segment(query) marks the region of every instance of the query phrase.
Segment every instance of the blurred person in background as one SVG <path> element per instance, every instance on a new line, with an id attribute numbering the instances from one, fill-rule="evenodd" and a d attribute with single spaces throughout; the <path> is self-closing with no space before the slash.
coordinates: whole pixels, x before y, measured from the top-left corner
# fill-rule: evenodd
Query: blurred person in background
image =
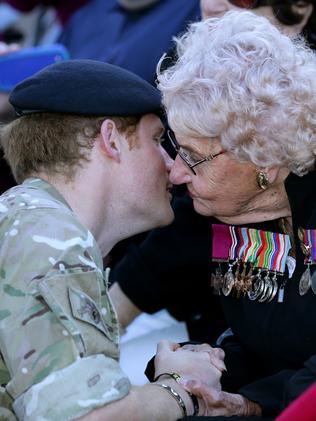
<path id="1" fill-rule="evenodd" d="M 155 71 L 157 63 L 162 54 L 171 47 L 173 36 L 185 30 L 188 23 L 195 21 L 200 17 L 199 4 L 197 0 L 186 0 L 182 3 L 177 0 L 146 0 L 142 1 L 122 0 L 91 0 L 74 14 L 63 29 L 59 41 L 65 45 L 69 51 L 72 58 L 88 58 L 103 61 L 120 66 L 134 72 L 149 82 L 154 84 Z"/>

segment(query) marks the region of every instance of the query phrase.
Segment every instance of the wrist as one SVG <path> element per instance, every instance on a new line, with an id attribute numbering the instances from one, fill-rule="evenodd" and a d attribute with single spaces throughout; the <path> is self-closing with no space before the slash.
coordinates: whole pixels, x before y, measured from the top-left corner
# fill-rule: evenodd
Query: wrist
<path id="1" fill-rule="evenodd" d="M 182 389 L 189 395 L 193 407 L 193 411 L 191 415 L 195 416 L 199 415 L 200 411 L 200 407 L 198 397 L 193 394 L 187 391 L 184 387 L 180 382 L 181 377 L 178 373 L 174 372 L 170 373 L 169 372 L 165 372 L 158 375 L 154 378 L 154 382 L 155 381 L 164 377 L 171 378 L 181 385 Z"/>
<path id="2" fill-rule="evenodd" d="M 258 403 L 257 405 L 257 403 L 247 399 L 247 398 L 241 395 L 240 395 L 243 400 L 243 406 L 244 410 L 242 415 L 247 416 L 262 416 L 262 409 Z"/>
<path id="3" fill-rule="evenodd" d="M 154 382 L 157 384 L 162 384 L 162 383 L 168 386 L 169 386 L 177 392 L 183 401 L 185 406 L 186 414 L 189 416 L 193 415 L 194 411 L 193 403 L 189 393 L 178 383 L 178 381 L 173 378 L 165 376 L 161 376 L 158 381 Z"/>
<path id="4" fill-rule="evenodd" d="M 191 415 L 195 416 L 199 415 L 200 409 L 199 401 L 197 397 L 193 394 L 187 391 L 184 387 L 180 382 L 181 377 L 178 373 L 174 372 L 170 373 L 169 372 L 165 372 L 158 375 L 154 378 L 154 382 L 164 377 L 171 378 L 181 385 L 182 389 L 189 395 L 193 407 L 193 411 Z"/>

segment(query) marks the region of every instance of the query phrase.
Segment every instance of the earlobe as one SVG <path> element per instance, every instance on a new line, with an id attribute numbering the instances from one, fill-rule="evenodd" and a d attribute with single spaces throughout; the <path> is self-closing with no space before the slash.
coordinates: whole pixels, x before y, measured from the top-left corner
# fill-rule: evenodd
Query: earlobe
<path id="1" fill-rule="evenodd" d="M 102 152 L 107 156 L 119 162 L 120 160 L 119 134 L 116 126 L 114 121 L 109 119 L 105 119 L 102 124 L 100 131 L 100 147 Z"/>
<path id="2" fill-rule="evenodd" d="M 257 170 L 257 183 L 259 187 L 263 190 L 265 190 L 278 179 L 279 174 L 280 170 L 280 167 L 274 166 L 275 167 L 263 168 Z"/>
<path id="3" fill-rule="evenodd" d="M 280 167 L 274 166 L 275 167 L 266 168 L 266 172 L 268 179 L 269 184 L 273 184 L 278 178 L 280 169 Z"/>

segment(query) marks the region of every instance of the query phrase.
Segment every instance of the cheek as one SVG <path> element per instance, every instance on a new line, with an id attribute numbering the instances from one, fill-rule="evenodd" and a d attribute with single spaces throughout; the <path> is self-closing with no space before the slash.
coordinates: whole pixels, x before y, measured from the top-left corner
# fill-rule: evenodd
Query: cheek
<path id="1" fill-rule="evenodd" d="M 215 196 L 220 196 L 222 192 L 225 187 L 229 182 L 229 178 L 225 171 L 218 171 L 209 169 L 211 170 L 204 170 L 196 177 L 192 178 L 192 184 L 195 191 L 202 198 L 206 199 L 211 198 Z"/>
<path id="2" fill-rule="evenodd" d="M 140 170 L 141 178 L 146 178 L 145 184 L 153 186 L 157 189 L 162 186 L 165 190 L 166 186 L 167 174 L 167 169 L 165 161 L 163 157 L 159 151 L 155 150 L 152 154 L 151 152 L 150 159 L 148 155 L 146 162 L 146 166 L 143 174 Z"/>

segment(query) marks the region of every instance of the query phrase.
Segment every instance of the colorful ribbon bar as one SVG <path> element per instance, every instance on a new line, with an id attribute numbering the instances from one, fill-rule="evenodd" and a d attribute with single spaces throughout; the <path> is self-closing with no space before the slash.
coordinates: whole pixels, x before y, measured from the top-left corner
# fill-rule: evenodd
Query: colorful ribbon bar
<path id="1" fill-rule="evenodd" d="M 287 256 L 291 247 L 290 238 L 287 234 L 276 233 L 237 226 L 229 226 L 217 224 L 212 224 L 213 234 L 213 248 L 212 257 L 214 261 L 239 261 L 243 263 L 249 263 L 255 268 L 259 268 L 271 272 L 275 272 L 283 274 L 285 270 Z M 307 241 L 316 243 L 316 230 L 306 230 Z M 316 261 L 316 247 L 312 248 L 314 253 L 313 257 Z"/>

